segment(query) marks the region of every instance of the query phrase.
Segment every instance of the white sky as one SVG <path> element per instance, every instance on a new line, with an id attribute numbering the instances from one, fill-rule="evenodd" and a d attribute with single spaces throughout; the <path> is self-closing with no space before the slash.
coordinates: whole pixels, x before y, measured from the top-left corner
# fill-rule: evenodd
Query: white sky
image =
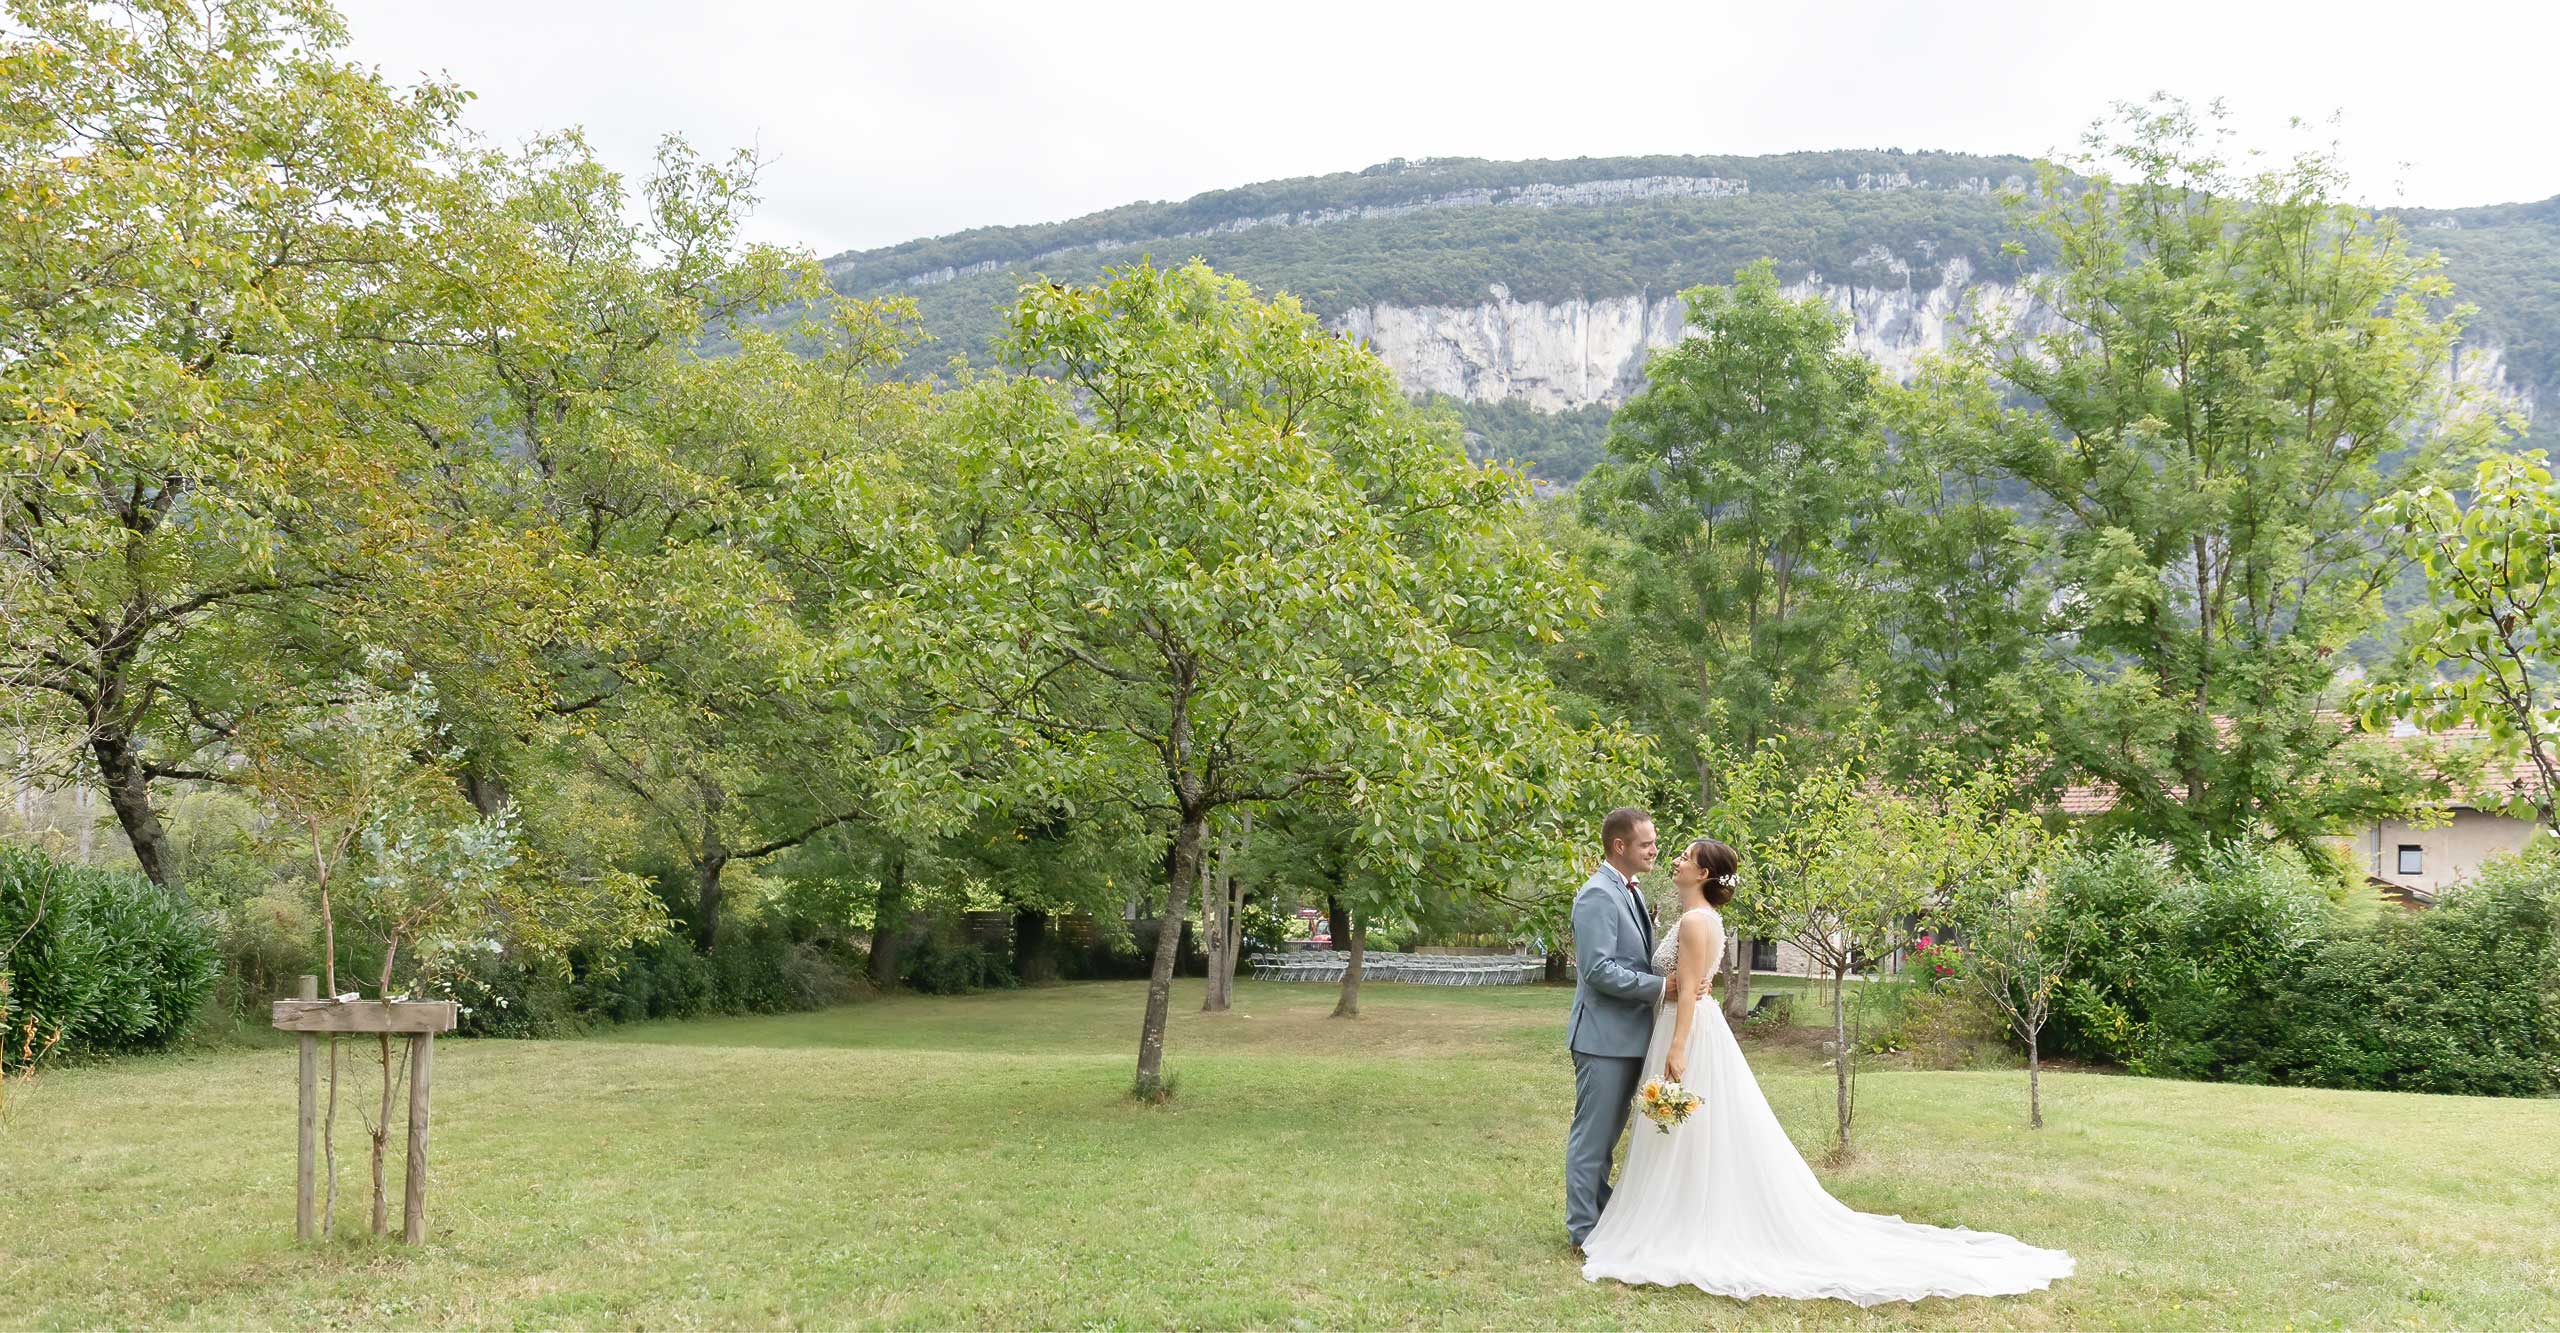
<path id="1" fill-rule="evenodd" d="M 834 253 L 983 225 L 1057 220 L 1141 199 L 1170 199 L 1266 179 L 1355 169 L 1396 156 L 1561 157 L 1879 147 L 2040 154 L 2067 147 L 2110 102 L 2163 90 L 2231 103 L 2250 142 L 2284 148 L 2288 117 L 2304 116 L 2342 146 L 2363 200 L 2448 207 L 2560 195 L 2560 154 L 2550 144 L 2560 5 L 2500 0 L 2445 7 L 2238 0 L 1879 2 L 1866 0 L 1405 4 L 1392 0 L 1270 0 L 1257 4 L 959 0 L 344 0 L 358 57 L 399 82 L 442 71 L 479 94 L 469 120 L 502 142 L 579 124 L 609 163 L 637 175 L 661 134 L 680 132 L 706 151 L 753 145 L 769 158 L 753 237 Z"/>

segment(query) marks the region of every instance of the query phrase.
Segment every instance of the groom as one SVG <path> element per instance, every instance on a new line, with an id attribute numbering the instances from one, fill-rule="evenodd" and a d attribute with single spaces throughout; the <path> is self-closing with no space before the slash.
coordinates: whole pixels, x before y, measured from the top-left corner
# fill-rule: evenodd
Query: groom
<path id="1" fill-rule="evenodd" d="M 1658 1004 L 1675 993 L 1672 981 L 1653 972 L 1654 925 L 1635 878 L 1655 868 L 1659 840 L 1648 812 L 1624 806 L 1609 813 L 1602 824 L 1603 863 L 1576 895 L 1572 914 L 1579 978 L 1569 1021 L 1569 1043 L 1575 1067 L 1576 1103 L 1566 1149 L 1566 1227 L 1569 1241 L 1578 1251 L 1598 1219 L 1611 1191 L 1607 1180 L 1612 1154 L 1627 1126 Z"/>

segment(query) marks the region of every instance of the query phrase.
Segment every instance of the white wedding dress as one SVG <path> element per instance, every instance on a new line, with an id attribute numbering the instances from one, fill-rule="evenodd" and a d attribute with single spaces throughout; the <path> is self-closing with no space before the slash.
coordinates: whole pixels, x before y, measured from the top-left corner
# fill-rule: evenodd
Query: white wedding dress
<path id="1" fill-rule="evenodd" d="M 2044 1288 L 2075 1271 L 2072 1257 L 1997 1234 L 1907 1222 L 1896 1216 L 1857 1213 L 1827 1194 L 1769 1108 L 1719 1008 L 1711 1000 L 1697 1006 L 1686 1063 L 1686 1087 L 1702 1099 L 1689 1119 L 1666 1134 L 1637 1114 L 1620 1182 L 1584 1245 L 1584 1278 L 1670 1286 L 1687 1285 L 1730 1297 L 1837 1298 L 1865 1306 L 1937 1296 L 2016 1294 Z M 1676 1020 L 1676 1005 L 1664 1004 L 1657 1015 L 1644 1066 L 1646 1081 L 1661 1076 Z M 1656 949 L 1655 969 L 1671 976 L 1677 950 L 1677 923 Z M 1711 908 L 1698 908 L 1709 915 L 1710 960 L 1721 961 L 1724 932 Z"/>

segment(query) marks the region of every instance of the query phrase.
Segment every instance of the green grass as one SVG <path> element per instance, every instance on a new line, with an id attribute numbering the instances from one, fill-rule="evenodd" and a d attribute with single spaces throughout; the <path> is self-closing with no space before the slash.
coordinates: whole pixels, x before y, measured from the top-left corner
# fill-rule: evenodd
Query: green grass
<path id="1" fill-rule="evenodd" d="M 1328 1022 L 1331 988 L 1244 984 L 1236 1015 L 1199 1017 L 1197 984 L 1179 991 L 1169 1056 L 1181 1097 L 1161 1110 L 1127 1100 L 1141 990 L 1116 982 L 944 1000 L 901 998 L 811 1015 L 632 1028 L 583 1042 L 449 1042 L 439 1048 L 433 1244 L 421 1253 L 356 1237 L 305 1250 L 292 1244 L 292 1056 L 283 1046 L 56 1071 L 15 1103 L 0 1136 L 0 1325 L 1494 1326 L 2515 1327 L 2560 1323 L 2560 1103 L 2206 1086 L 2089 1074 L 2048 1078 L 2048 1130 L 2024 1128 L 2022 1078 L 2008 1073 L 1878 1073 L 1862 1083 L 1863 1157 L 1823 1178 L 1854 1207 L 2014 1233 L 2077 1254 L 2080 1276 L 2034 1297 L 1883 1307 L 1755 1302 L 1584 1283 L 1560 1239 L 1559 1155 L 1570 1094 L 1561 990 L 1370 987 L 1359 1023 Z M 1828 1071 L 1771 1046 L 1754 1051 L 1765 1087 L 1800 1145 L 1819 1149 L 1829 1113 Z M 347 1188 L 361 1183 L 361 1135 L 342 1128 Z"/>

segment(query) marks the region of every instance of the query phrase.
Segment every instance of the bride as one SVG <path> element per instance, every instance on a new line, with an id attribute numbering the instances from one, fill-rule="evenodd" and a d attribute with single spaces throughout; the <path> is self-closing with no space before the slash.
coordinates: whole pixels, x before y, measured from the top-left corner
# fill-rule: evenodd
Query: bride
<path id="1" fill-rule="evenodd" d="M 2044 1288 L 2075 1270 L 2072 1257 L 1997 1234 L 1905 1222 L 1900 1217 L 1856 1213 L 1827 1194 L 1777 1122 L 1717 1006 L 1702 1003 L 1726 940 L 1718 908 L 1731 900 L 1738 880 L 1738 856 L 1722 842 L 1702 838 L 1672 864 L 1683 915 L 1656 950 L 1655 971 L 1678 978 L 1676 1002 L 1657 1012 L 1643 1075 L 1680 1081 L 1702 1099 L 1692 1116 L 1665 1135 L 1640 1121 L 1633 1132 L 1619 1186 L 1584 1244 L 1586 1279 L 1697 1288 L 1730 1297 L 1839 1298 L 1864 1306 L 1936 1296 L 2016 1294 Z"/>

